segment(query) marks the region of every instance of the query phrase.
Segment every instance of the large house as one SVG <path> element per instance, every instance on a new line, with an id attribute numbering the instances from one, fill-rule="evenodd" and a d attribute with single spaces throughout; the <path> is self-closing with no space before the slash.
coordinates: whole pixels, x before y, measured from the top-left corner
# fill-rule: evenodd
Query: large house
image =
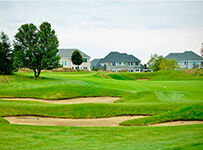
<path id="1" fill-rule="evenodd" d="M 103 70 L 111 71 L 115 72 L 119 72 L 123 70 L 127 70 L 129 72 L 140 72 L 141 70 L 141 61 L 134 56 L 133 55 L 129 55 L 125 53 L 114 52 L 110 52 L 105 58 L 99 59 L 94 59 L 91 63 L 91 70 L 94 66 L 94 68 L 101 68 Z"/>
<path id="2" fill-rule="evenodd" d="M 198 55 L 195 53 L 191 51 L 186 51 L 182 53 L 172 53 L 168 54 L 165 58 L 166 58 L 170 60 L 175 59 L 180 67 L 184 69 L 200 68 L 202 68 L 203 64 L 203 58 Z"/>
<path id="3" fill-rule="evenodd" d="M 68 68 L 77 69 L 85 69 L 90 70 L 90 56 L 89 56 L 81 51 L 77 49 L 59 49 L 58 55 L 59 54 L 61 58 L 59 63 L 64 67 Z M 81 54 L 84 60 L 84 61 L 79 67 L 73 64 L 71 60 L 72 53 L 76 50 L 78 50 Z"/>

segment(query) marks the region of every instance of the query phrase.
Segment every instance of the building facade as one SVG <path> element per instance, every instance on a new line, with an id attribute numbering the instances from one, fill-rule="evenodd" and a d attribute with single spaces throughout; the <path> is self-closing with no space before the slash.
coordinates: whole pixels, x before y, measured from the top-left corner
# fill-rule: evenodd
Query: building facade
<path id="1" fill-rule="evenodd" d="M 59 54 L 61 58 L 59 62 L 63 67 L 75 69 L 85 69 L 90 70 L 90 57 L 88 55 L 77 49 L 59 49 L 58 55 Z M 79 67 L 73 64 L 71 60 L 72 53 L 76 50 L 78 50 L 81 54 L 83 58 L 84 61 Z"/>
<path id="2" fill-rule="evenodd" d="M 165 58 L 170 59 L 168 60 L 172 60 L 175 59 L 180 67 L 183 69 L 201 68 L 203 68 L 203 58 L 198 55 L 195 53 L 191 51 L 186 51 L 182 53 L 172 53 L 168 54 Z"/>
<path id="3" fill-rule="evenodd" d="M 123 70 L 125 70 L 129 72 L 141 72 L 141 61 L 134 56 L 133 55 L 129 55 L 125 53 L 114 52 L 110 52 L 105 58 L 100 59 L 96 59 L 91 62 L 91 67 L 92 69 L 94 65 L 95 68 L 101 68 L 103 70 L 111 71 L 115 72 L 119 72 Z"/>

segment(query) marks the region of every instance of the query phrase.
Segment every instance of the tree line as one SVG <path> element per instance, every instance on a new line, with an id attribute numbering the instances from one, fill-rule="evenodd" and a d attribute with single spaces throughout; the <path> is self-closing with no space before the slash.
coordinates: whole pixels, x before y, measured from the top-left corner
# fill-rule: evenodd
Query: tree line
<path id="1" fill-rule="evenodd" d="M 51 24 L 47 22 L 43 22 L 38 28 L 33 24 L 31 23 L 22 25 L 19 29 L 18 27 L 18 32 L 15 34 L 13 44 L 13 49 L 11 48 L 12 46 L 7 35 L 3 32 L 0 33 L 0 74 L 11 74 L 12 71 L 17 68 L 21 68 L 24 67 L 32 69 L 34 73 L 34 78 L 38 78 L 41 72 L 41 70 L 46 69 L 52 69 L 57 68 L 62 66 L 59 63 L 60 57 L 58 54 L 58 50 L 59 42 L 55 32 L 51 27 Z M 79 66 L 83 61 L 83 59 L 79 51 L 75 51 L 72 56 L 71 59 L 73 63 L 74 64 Z"/>
<path id="2" fill-rule="evenodd" d="M 38 27 L 31 23 L 22 25 L 18 30 L 14 37 L 13 45 L 13 49 L 11 48 L 12 46 L 7 35 L 3 32 L 0 33 L 0 74 L 10 74 L 14 69 L 23 67 L 32 69 L 34 73 L 34 78 L 38 78 L 41 72 L 41 70 L 48 69 L 48 70 L 60 67 L 62 66 L 59 63 L 60 57 L 58 54 L 58 50 L 59 42 L 55 32 L 51 27 L 51 24 L 47 22 L 44 22 Z M 159 56 L 156 54 L 151 56 L 151 58 L 146 66 L 152 71 L 165 70 L 172 70 L 179 68 L 178 63 L 174 60 L 163 59 L 163 56 Z M 82 64 L 83 60 L 82 56 L 78 50 L 73 52 L 71 59 L 73 64 L 78 66 Z"/>

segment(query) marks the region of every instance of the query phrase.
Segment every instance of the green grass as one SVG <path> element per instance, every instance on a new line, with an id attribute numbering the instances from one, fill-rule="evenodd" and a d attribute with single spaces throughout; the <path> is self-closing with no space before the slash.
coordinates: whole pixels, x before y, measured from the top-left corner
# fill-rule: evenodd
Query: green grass
<path id="1" fill-rule="evenodd" d="M 125 127 L 128 126 L 142 126 L 157 123 L 176 120 L 203 120 L 203 76 L 196 74 L 184 73 L 180 71 L 163 71 L 151 73 L 108 73 L 84 72 L 62 73 L 42 72 L 40 79 L 33 79 L 33 73 L 17 73 L 16 75 L 4 76 L 0 76 L 0 97 L 28 97 L 48 99 L 60 99 L 77 97 L 100 96 L 117 96 L 122 97 L 113 104 L 48 104 L 40 102 L 12 100 L 12 101 L 0 100 L 0 149 L 94 149 L 190 149 L 202 149 L 203 145 L 203 138 L 202 129 L 203 125 L 197 125 L 174 127 Z M 58 127 L 48 127 L 16 125 L 9 125 L 7 121 L 1 117 L 6 116 L 12 116 L 14 115 L 30 115 L 75 118 L 93 118 L 108 117 L 122 115 L 153 115 L 144 118 L 129 120 L 122 122 L 123 127 L 102 128 Z M 149 78 L 149 81 L 135 81 L 135 79 Z M 17 137 L 22 140 L 16 141 Z M 46 143 L 44 146 L 42 143 Z"/>
<path id="2" fill-rule="evenodd" d="M 170 71 L 161 71 L 155 72 L 139 73 L 114 73 L 108 74 L 108 76 L 114 79 L 123 80 L 134 80 L 141 79 L 158 80 L 182 80 L 201 79 L 202 81 L 203 77 L 202 73 L 200 74 L 196 74 L 186 73 L 182 71 L 172 70 L 168 70 Z"/>
<path id="3" fill-rule="evenodd" d="M 203 145 L 203 136 L 202 138 L 203 131 L 202 129 L 203 125 L 199 125 L 170 127 L 59 127 L 37 126 L 13 125 L 0 124 L 0 129 L 1 133 L 0 138 L 0 149 L 22 149 L 20 150 L 29 149 L 40 149 L 44 150 L 53 149 L 51 150 L 67 149 L 76 150 L 74 149 L 91 150 L 109 149 L 118 150 L 132 150 L 167 149 L 186 149 L 184 150 L 193 149 L 201 149 Z"/>

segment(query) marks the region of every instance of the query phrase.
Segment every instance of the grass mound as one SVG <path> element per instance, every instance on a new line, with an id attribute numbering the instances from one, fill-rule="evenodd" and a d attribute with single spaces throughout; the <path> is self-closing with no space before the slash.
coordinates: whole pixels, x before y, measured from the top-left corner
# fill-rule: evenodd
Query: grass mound
<path id="1" fill-rule="evenodd" d="M 203 120 L 203 114 L 202 109 L 203 111 L 203 105 L 201 104 L 194 104 L 194 105 L 178 107 L 175 109 L 174 110 L 159 114 L 160 115 L 155 115 L 150 117 L 137 119 L 129 120 L 125 121 L 121 123 L 120 124 L 120 125 L 129 126 L 140 126 L 154 124 L 159 123 L 172 121 L 185 120 Z"/>
<path id="2" fill-rule="evenodd" d="M 141 79 L 158 80 L 184 80 L 199 79 L 203 79 L 202 70 L 191 71 L 187 70 L 182 71 L 174 70 L 171 70 L 167 71 L 161 71 L 155 72 L 137 73 L 114 73 L 108 74 L 108 76 L 114 79 L 123 80 L 136 80 Z"/>

